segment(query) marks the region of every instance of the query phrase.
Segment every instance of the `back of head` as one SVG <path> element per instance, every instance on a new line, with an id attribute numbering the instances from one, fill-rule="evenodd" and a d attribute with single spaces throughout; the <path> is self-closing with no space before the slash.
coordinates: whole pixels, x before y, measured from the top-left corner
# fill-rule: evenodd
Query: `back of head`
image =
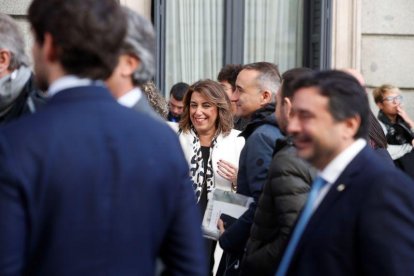
<path id="1" fill-rule="evenodd" d="M 321 95 L 328 98 L 329 102 L 329 110 L 333 118 L 337 121 L 341 121 L 355 116 L 359 116 L 361 121 L 359 128 L 354 138 L 367 138 L 368 134 L 369 116 L 369 108 L 368 99 L 364 89 L 360 84 L 357 79 L 350 75 L 341 71 L 333 70 L 314 72 L 301 77 L 292 86 L 293 92 L 303 88 L 313 87 L 318 89 Z"/>
<path id="2" fill-rule="evenodd" d="M 307 75 L 305 74 L 310 74 L 314 71 L 312 69 L 304 67 L 299 67 L 301 68 L 294 68 L 287 71 L 282 74 L 282 83 L 281 88 L 279 93 L 281 93 L 281 98 L 285 98 L 286 97 L 290 99 L 294 95 L 294 91 L 292 87 L 295 81 L 301 77 Z"/>
<path id="3" fill-rule="evenodd" d="M 36 41 L 39 45 L 43 45 L 46 33 L 48 33 L 52 36 L 54 45 L 56 48 L 56 58 L 59 62 L 67 74 L 71 74 L 81 77 L 96 79 L 107 79 L 111 74 L 118 61 L 118 56 L 122 42 L 126 32 L 126 25 L 125 16 L 117 0 L 33 0 L 29 8 L 28 17 L 34 33 Z"/>
<path id="4" fill-rule="evenodd" d="M 365 86 L 365 81 L 361 73 L 357 70 L 353 68 L 345 68 L 340 71 L 342 71 L 349 74 L 357 79 L 361 86 Z"/>
<path id="5" fill-rule="evenodd" d="M 126 7 L 122 7 L 126 16 L 128 25 L 127 32 L 122 48 L 122 53 L 132 54 L 140 60 L 140 65 L 137 70 L 133 73 L 132 78 L 134 85 L 139 86 L 152 79 L 155 74 L 155 59 L 156 37 L 152 23 L 143 16 Z"/>
<path id="6" fill-rule="evenodd" d="M 4 49 L 8 50 L 11 54 L 10 64 L 8 68 L 9 71 L 13 71 L 21 66 L 28 66 L 28 58 L 25 52 L 25 45 L 23 37 L 21 32 L 18 26 L 14 20 L 9 16 L 0 12 L 0 49 Z"/>
<path id="7" fill-rule="evenodd" d="M 178 82 L 172 86 L 170 92 L 170 96 L 173 96 L 175 100 L 180 101 L 182 101 L 186 92 L 188 91 L 189 85 L 186 83 L 182 82 Z"/>
<path id="8" fill-rule="evenodd" d="M 258 84 L 261 90 L 266 90 L 272 93 L 273 100 L 280 86 L 281 82 L 281 78 L 278 67 L 277 65 L 272 63 L 266 62 L 257 62 L 255 63 L 247 64 L 242 67 L 242 70 L 253 70 L 259 72 L 257 79 Z"/>
<path id="9" fill-rule="evenodd" d="M 241 71 L 242 67 L 242 65 L 238 64 L 227 64 L 221 69 L 217 77 L 217 80 L 220 82 L 227 81 L 231 86 L 233 90 L 233 92 L 236 88 L 236 81 L 238 73 Z"/>

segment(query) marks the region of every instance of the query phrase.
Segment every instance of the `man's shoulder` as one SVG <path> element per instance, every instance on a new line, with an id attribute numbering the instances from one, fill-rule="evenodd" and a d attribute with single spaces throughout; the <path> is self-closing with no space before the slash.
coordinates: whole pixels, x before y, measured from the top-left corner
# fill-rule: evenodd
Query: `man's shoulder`
<path id="1" fill-rule="evenodd" d="M 283 135 L 277 125 L 271 124 L 262 124 L 254 130 L 248 138 L 247 140 L 253 141 L 262 140 L 264 139 L 274 144 L 276 140 L 283 137 Z"/>
<path id="2" fill-rule="evenodd" d="M 345 175 L 352 175 L 356 172 L 358 172 L 354 178 L 356 182 L 361 182 L 360 187 L 373 186 L 379 189 L 381 185 L 387 185 L 387 183 L 393 185 L 398 183 L 398 185 L 402 185 L 403 182 L 414 187 L 414 182 L 406 175 L 400 170 L 382 158 L 377 155 L 372 149 L 367 146 L 365 146 L 357 155 L 351 162 L 347 167 L 344 172 Z"/>
<path id="3" fill-rule="evenodd" d="M 269 170 L 269 175 L 289 175 L 304 176 L 309 180 L 313 178 L 316 174 L 316 170 L 307 162 L 301 158 L 296 154 L 296 148 L 291 145 L 287 144 L 274 154 Z"/>

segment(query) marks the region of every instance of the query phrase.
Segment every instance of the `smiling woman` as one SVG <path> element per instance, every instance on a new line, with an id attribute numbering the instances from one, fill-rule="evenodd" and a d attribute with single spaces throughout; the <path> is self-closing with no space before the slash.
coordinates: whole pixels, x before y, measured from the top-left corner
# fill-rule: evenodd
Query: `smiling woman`
<path id="1" fill-rule="evenodd" d="M 190 168 L 190 176 L 193 182 L 193 187 L 198 205 L 202 214 L 204 214 L 210 195 L 215 188 L 228 191 L 235 191 L 240 153 L 244 145 L 244 139 L 238 136 L 240 131 L 233 129 L 233 119 L 230 100 L 221 85 L 217 82 L 210 80 L 200 80 L 190 86 L 183 99 L 184 109 L 179 125 L 169 124 L 178 131 L 181 145 Z M 208 240 L 207 245 L 208 253 L 210 257 L 210 268 L 212 268 L 213 262 L 214 243 Z"/>
<path id="2" fill-rule="evenodd" d="M 216 187 L 225 190 L 231 190 L 236 184 L 239 156 L 245 140 L 237 135 L 241 132 L 233 129 L 233 120 L 230 101 L 223 88 L 217 82 L 210 80 L 200 80 L 190 86 L 183 100 L 184 106 L 184 110 L 179 125 L 180 141 L 188 161 L 190 168 L 190 172 L 194 185 L 194 190 L 198 203 L 203 213 L 207 203 L 208 196 Z"/>

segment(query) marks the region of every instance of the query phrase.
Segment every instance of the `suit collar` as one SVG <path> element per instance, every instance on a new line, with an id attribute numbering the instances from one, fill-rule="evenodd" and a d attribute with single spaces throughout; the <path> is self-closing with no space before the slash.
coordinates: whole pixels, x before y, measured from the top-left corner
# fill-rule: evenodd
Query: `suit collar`
<path id="1" fill-rule="evenodd" d="M 344 150 L 336 157 L 321 171 L 320 176 L 324 179 L 329 183 L 335 183 L 340 176 L 346 168 L 352 161 L 356 156 L 367 144 L 365 140 L 361 138 L 359 138 Z"/>
<path id="2" fill-rule="evenodd" d="M 137 87 L 134 88 L 122 96 L 117 99 L 118 103 L 119 103 L 124 106 L 131 108 L 135 106 L 139 101 L 142 96 L 142 94 L 141 90 Z"/>
<path id="3" fill-rule="evenodd" d="M 295 252 L 292 263 L 293 264 L 295 257 L 304 245 L 309 241 L 309 237 L 307 237 L 320 222 L 322 220 L 326 217 L 326 212 L 332 209 L 332 206 L 337 202 L 339 198 L 345 194 L 347 189 L 353 185 L 359 185 L 353 180 L 357 177 L 363 172 L 362 166 L 369 162 L 370 158 L 372 158 L 371 154 L 371 150 L 366 144 L 364 147 L 349 164 L 333 184 L 323 200 L 310 219 L 297 246 Z"/>
<path id="4" fill-rule="evenodd" d="M 116 101 L 110 93 L 106 87 L 99 85 L 92 85 L 88 86 L 83 86 L 70 88 L 62 90 L 57 94 L 50 98 L 47 105 L 52 104 L 64 104 L 77 101 L 91 101 L 98 102 L 103 100 L 106 101 L 112 101 L 116 103 Z"/>

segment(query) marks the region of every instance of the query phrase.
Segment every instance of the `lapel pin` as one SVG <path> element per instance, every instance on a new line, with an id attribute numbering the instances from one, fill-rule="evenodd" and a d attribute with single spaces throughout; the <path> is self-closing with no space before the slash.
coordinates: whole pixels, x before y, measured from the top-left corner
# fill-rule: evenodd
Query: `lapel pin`
<path id="1" fill-rule="evenodd" d="M 341 184 L 337 186 L 337 191 L 340 192 L 341 192 L 347 187 L 343 184 Z"/>

